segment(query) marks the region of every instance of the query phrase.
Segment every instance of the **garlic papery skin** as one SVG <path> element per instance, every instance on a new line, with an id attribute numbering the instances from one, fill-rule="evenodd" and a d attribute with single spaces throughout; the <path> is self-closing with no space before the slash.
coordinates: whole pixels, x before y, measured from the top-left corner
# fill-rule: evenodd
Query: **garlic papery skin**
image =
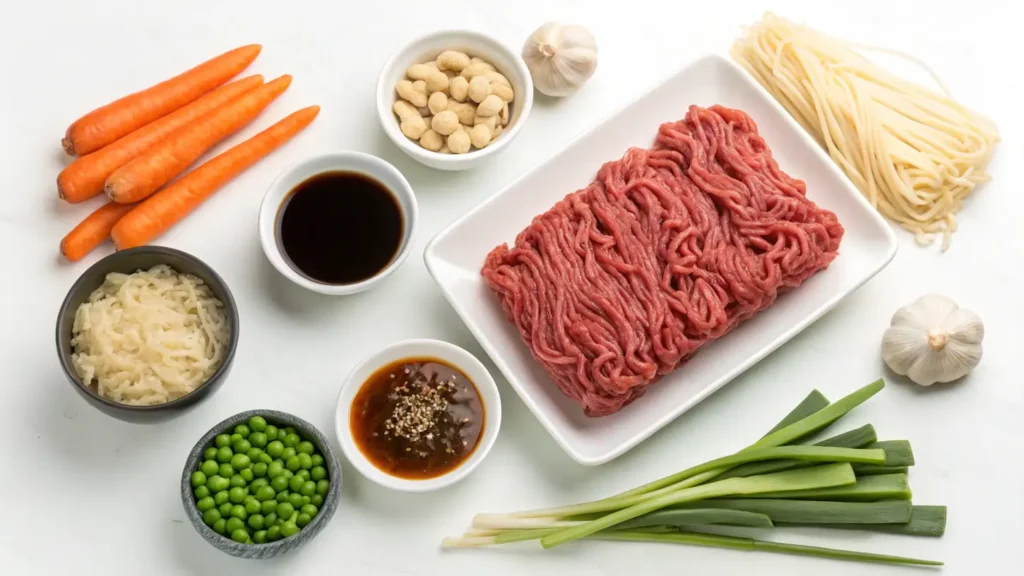
<path id="1" fill-rule="evenodd" d="M 594 74 L 597 66 L 597 44 L 591 33 L 581 26 L 548 22 L 532 33 L 523 46 L 522 56 L 530 72 L 536 89 L 545 95 L 557 97 L 563 97 L 573 93 Z"/>
<path id="2" fill-rule="evenodd" d="M 956 302 L 944 296 L 932 294 L 924 296 L 897 311 L 892 318 L 890 327 L 884 333 L 882 344 L 882 353 L 885 363 L 895 372 L 922 386 L 953 381 L 964 376 L 979 363 L 982 357 L 983 323 L 975 313 L 959 307 Z"/>

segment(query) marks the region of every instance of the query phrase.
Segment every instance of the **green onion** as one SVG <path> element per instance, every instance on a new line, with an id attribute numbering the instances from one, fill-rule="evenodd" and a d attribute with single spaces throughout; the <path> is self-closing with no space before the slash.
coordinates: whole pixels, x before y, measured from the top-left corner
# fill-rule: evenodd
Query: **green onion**
<path id="1" fill-rule="evenodd" d="M 810 392 L 806 397 L 777 424 L 764 435 L 767 436 L 821 410 L 830 404 L 829 400 L 819 391 L 815 389 Z"/>
<path id="2" fill-rule="evenodd" d="M 642 494 L 640 502 L 577 526 L 565 529 L 541 539 L 541 544 L 546 548 L 557 546 L 595 533 L 626 521 L 671 505 L 733 495 L 745 495 L 793 489 L 807 489 L 846 485 L 856 481 L 850 464 L 845 462 L 744 478 L 733 478 L 684 489 L 651 498 Z M 799 447 L 782 447 L 764 451 L 798 448 L 825 450 L 847 450 L 855 452 L 860 450 L 834 448 Z M 742 457 L 741 452 L 732 457 Z"/>
<path id="3" fill-rule="evenodd" d="M 943 535 L 945 530 L 947 514 L 947 506 L 912 506 L 910 521 L 906 523 L 864 524 L 842 524 L 816 525 L 820 527 L 881 532 L 895 534 L 918 536 L 939 537 Z M 813 524 L 801 523 L 780 523 L 780 525 L 803 526 L 809 526 Z"/>
<path id="4" fill-rule="evenodd" d="M 880 466 L 868 464 L 855 465 L 855 472 L 859 477 L 863 477 L 875 475 L 892 474 L 907 474 L 909 470 L 908 467 L 902 467 Z"/>
<path id="5" fill-rule="evenodd" d="M 909 501 L 855 502 L 843 502 L 808 500 L 792 500 L 745 498 L 707 500 L 696 504 L 677 506 L 682 509 L 693 508 L 719 508 L 751 512 L 767 515 L 774 523 L 809 524 L 904 524 L 910 522 L 912 515 L 912 506 Z"/>
<path id="6" fill-rule="evenodd" d="M 783 459 L 749 463 L 737 466 L 716 477 L 718 479 L 750 476 L 809 466 L 814 464 L 794 459 Z M 859 428 L 823 440 L 814 444 L 816 446 L 823 446 L 857 448 L 865 447 L 876 442 L 877 438 L 874 427 L 869 423 Z M 855 473 L 860 466 L 876 466 L 869 464 L 859 464 L 854 466 Z"/>
<path id="7" fill-rule="evenodd" d="M 775 542 L 770 542 L 741 537 L 685 532 L 660 534 L 640 533 L 625 531 L 610 531 L 593 536 L 594 539 L 657 542 L 694 545 L 701 546 L 819 557 L 823 558 L 887 564 L 903 564 L 929 566 L 942 566 L 943 562 L 895 556 Z"/>
<path id="8" fill-rule="evenodd" d="M 751 497 L 760 498 L 862 502 L 874 502 L 882 500 L 910 500 L 912 494 L 905 474 L 888 474 L 860 477 L 854 485 L 809 490 L 791 491 L 761 494 Z"/>
<path id="9" fill-rule="evenodd" d="M 774 525 L 767 515 L 738 510 L 694 508 L 686 510 L 660 510 L 616 525 L 614 529 L 625 530 L 631 530 L 653 526 L 684 526 L 707 525 L 726 525 L 762 528 L 770 528 Z"/>

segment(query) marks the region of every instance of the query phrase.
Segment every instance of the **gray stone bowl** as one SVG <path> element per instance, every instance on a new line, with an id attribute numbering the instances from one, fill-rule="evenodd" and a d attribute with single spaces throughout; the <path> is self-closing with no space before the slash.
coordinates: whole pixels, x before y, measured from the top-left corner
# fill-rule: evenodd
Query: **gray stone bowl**
<path id="1" fill-rule="evenodd" d="M 310 541 L 329 523 L 335 512 L 340 499 L 341 475 L 340 463 L 328 440 L 321 432 L 308 422 L 290 414 L 278 411 L 261 409 L 246 411 L 227 418 L 209 430 L 192 449 L 183 468 L 180 487 L 182 502 L 186 513 L 193 526 L 205 540 L 218 549 L 233 556 L 250 559 L 266 559 L 284 554 Z M 311 522 L 292 536 L 273 542 L 258 544 L 242 544 L 218 533 L 204 523 L 197 507 L 191 484 L 191 474 L 198 469 L 203 459 L 203 453 L 209 447 L 213 446 L 215 437 L 222 433 L 229 433 L 236 425 L 246 423 L 253 415 L 265 418 L 268 423 L 281 428 L 292 426 L 300 436 L 310 441 L 324 458 L 330 484 L 330 489 L 318 513 Z"/>
<path id="2" fill-rule="evenodd" d="M 182 251 L 162 246 L 142 246 L 115 252 L 98 261 L 85 271 L 71 287 L 60 307 L 56 325 L 56 343 L 59 362 L 71 386 L 90 404 L 109 416 L 128 422 L 143 424 L 161 423 L 181 415 L 209 396 L 225 382 L 231 369 L 239 339 L 239 313 L 232 294 L 224 280 L 208 265 L 196 257 Z M 85 385 L 72 366 L 72 329 L 77 309 L 93 291 L 102 285 L 107 275 L 114 272 L 129 274 L 157 265 L 167 265 L 179 273 L 190 274 L 200 278 L 223 304 L 230 326 L 228 349 L 220 367 L 207 381 L 185 396 L 163 404 L 148 406 L 138 406 L 119 403 L 99 395 L 93 386 Z"/>

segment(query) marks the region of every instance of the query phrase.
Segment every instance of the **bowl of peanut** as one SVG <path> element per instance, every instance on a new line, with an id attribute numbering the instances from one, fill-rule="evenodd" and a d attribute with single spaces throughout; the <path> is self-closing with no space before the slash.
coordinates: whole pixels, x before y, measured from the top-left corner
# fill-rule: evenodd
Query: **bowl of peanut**
<path id="1" fill-rule="evenodd" d="M 519 55 L 497 40 L 476 32 L 457 30 L 435 32 L 413 41 L 390 58 L 381 71 L 377 86 L 377 109 L 384 131 L 397 146 L 414 159 L 431 168 L 453 171 L 470 169 L 503 149 L 516 135 L 529 114 L 533 101 L 533 82 L 525 63 Z"/>

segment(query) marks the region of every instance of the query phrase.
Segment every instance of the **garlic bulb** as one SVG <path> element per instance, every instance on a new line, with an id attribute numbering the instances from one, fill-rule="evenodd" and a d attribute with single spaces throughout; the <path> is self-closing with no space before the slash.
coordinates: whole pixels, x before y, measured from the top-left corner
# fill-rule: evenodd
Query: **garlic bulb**
<path id="1" fill-rule="evenodd" d="M 983 322 L 975 313 L 961 308 L 952 300 L 940 295 L 926 295 L 897 311 L 883 337 L 882 352 L 884 361 L 897 374 L 909 377 L 914 382 L 923 386 L 929 386 L 936 382 L 948 382 L 963 377 L 980 362 L 982 356 Z"/>
<path id="2" fill-rule="evenodd" d="M 592 76 L 597 66 L 597 48 L 595 38 L 584 27 L 550 22 L 543 25 L 530 35 L 525 43 L 522 52 L 522 56 L 530 72 L 537 90 L 546 95 L 560 97 L 570 95 Z"/>

